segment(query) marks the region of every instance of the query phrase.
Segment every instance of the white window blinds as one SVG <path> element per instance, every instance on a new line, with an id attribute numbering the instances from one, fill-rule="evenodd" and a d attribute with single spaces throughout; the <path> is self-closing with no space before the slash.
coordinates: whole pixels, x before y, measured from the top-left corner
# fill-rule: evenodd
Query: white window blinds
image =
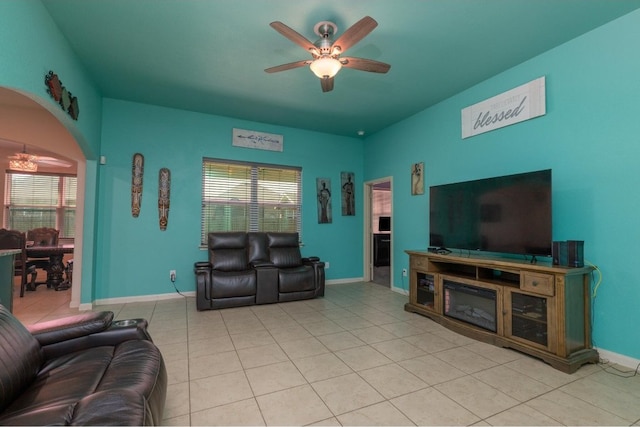
<path id="1" fill-rule="evenodd" d="M 6 177 L 5 204 L 5 228 L 18 230 L 26 232 L 31 229 L 41 227 L 48 227 L 60 229 L 60 237 L 67 238 L 74 238 L 77 178 L 72 176 L 50 174 L 31 174 L 7 172 Z"/>
<path id="2" fill-rule="evenodd" d="M 215 231 L 277 231 L 300 232 L 301 194 L 301 168 L 229 161 L 204 158 L 202 169 L 202 204 L 201 227 L 201 243 L 206 245 L 207 233 Z"/>

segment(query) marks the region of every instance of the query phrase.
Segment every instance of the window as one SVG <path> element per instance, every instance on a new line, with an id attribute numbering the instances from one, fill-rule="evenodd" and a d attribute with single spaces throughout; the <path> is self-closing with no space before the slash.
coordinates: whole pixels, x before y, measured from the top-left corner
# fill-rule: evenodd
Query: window
<path id="1" fill-rule="evenodd" d="M 26 232 L 31 229 L 41 227 L 50 227 L 60 229 L 60 238 L 73 238 L 75 229 L 75 217 L 77 178 L 73 176 L 51 174 L 31 174 L 7 172 L 6 177 L 5 202 L 5 228 L 18 230 Z"/>
<path id="2" fill-rule="evenodd" d="M 217 231 L 269 231 L 300 232 L 301 202 L 301 168 L 229 161 L 203 158 L 202 184 L 201 244 L 206 245 L 207 233 Z"/>

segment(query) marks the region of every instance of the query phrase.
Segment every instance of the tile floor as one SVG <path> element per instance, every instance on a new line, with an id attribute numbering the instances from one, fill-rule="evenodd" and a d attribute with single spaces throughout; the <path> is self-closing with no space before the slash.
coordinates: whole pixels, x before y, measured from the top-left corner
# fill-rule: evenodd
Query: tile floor
<path id="1" fill-rule="evenodd" d="M 187 298 L 96 307 L 114 311 L 118 319 L 144 317 L 150 321 L 150 332 L 165 357 L 169 381 L 164 423 L 168 425 L 640 425 L 640 378 L 605 365 L 586 365 L 571 375 L 560 372 L 537 360 L 513 351 L 477 342 L 447 330 L 427 318 L 402 310 L 407 297 L 372 283 L 328 285 L 325 298 L 270 305 L 197 312 L 193 298 Z M 74 313 L 68 306 L 68 293 L 51 291 L 41 286 L 37 291 L 15 299 L 13 312 L 26 324 Z"/>

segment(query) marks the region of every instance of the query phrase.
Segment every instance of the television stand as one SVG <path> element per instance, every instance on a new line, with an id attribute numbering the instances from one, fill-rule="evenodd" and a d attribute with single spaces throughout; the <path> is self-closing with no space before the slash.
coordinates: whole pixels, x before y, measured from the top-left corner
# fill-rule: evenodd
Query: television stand
<path id="1" fill-rule="evenodd" d="M 477 340 L 503 347 L 511 348 L 540 359 L 563 372 L 573 373 L 583 364 L 596 363 L 600 357 L 591 344 L 590 307 L 590 279 L 591 267 L 572 268 L 532 263 L 528 261 L 498 258 L 471 257 L 422 251 L 406 250 L 410 258 L 410 279 L 409 302 L 405 304 L 405 310 L 426 316 L 454 331 Z"/>

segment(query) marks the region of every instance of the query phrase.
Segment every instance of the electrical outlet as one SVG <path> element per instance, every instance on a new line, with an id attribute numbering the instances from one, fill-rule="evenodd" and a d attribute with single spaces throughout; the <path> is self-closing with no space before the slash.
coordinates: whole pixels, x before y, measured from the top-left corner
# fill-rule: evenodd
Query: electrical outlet
<path id="1" fill-rule="evenodd" d="M 402 270 L 402 276 L 406 277 L 407 275 L 407 270 L 408 269 L 404 268 Z"/>
<path id="2" fill-rule="evenodd" d="M 176 270 L 170 270 L 170 278 L 171 282 L 175 282 L 176 280 Z"/>
<path id="3" fill-rule="evenodd" d="M 330 267 L 330 263 L 326 261 L 325 262 L 325 269 L 329 269 Z"/>

